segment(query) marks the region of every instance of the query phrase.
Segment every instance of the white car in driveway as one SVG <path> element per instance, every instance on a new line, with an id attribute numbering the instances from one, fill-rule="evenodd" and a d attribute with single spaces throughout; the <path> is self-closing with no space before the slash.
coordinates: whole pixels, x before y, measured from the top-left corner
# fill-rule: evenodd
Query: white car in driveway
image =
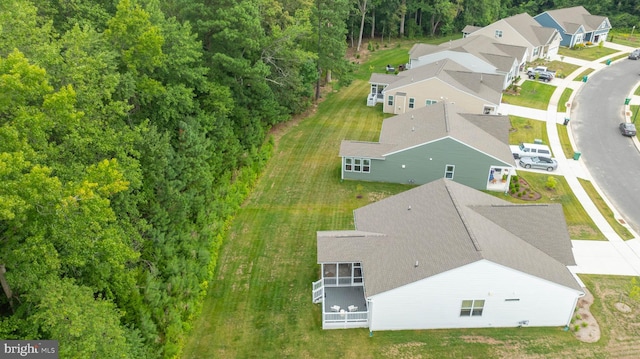
<path id="1" fill-rule="evenodd" d="M 543 169 L 548 171 L 552 171 L 556 169 L 558 165 L 556 160 L 551 158 L 541 157 L 522 157 L 519 161 L 519 165 L 524 168 L 528 169 L 533 168 Z"/>

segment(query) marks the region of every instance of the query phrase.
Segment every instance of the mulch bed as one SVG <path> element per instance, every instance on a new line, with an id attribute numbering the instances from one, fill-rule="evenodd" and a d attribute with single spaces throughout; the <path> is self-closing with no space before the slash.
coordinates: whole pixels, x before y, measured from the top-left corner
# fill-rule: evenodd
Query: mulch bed
<path id="1" fill-rule="evenodd" d="M 512 177 L 512 182 L 510 185 L 509 193 L 512 197 L 528 201 L 535 201 L 541 198 L 543 196 L 539 193 L 532 189 L 528 182 L 524 179 L 518 176 L 517 182 L 516 183 Z"/>

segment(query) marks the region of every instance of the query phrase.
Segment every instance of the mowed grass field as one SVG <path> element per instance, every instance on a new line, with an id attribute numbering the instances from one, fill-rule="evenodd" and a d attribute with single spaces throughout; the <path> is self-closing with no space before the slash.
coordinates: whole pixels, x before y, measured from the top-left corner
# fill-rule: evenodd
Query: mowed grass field
<path id="1" fill-rule="evenodd" d="M 253 192 L 234 221 L 229 236 L 225 240 L 200 318 L 195 323 L 181 358 L 511 358 L 547 358 L 551 357 L 606 358 L 614 337 L 591 344 L 579 342 L 572 333 L 561 328 L 525 328 L 375 332 L 371 337 L 367 329 L 336 330 L 322 331 L 321 307 L 311 302 L 311 283 L 319 278 L 319 268 L 316 262 L 316 230 L 353 229 L 353 210 L 382 198 L 409 189 L 404 185 L 340 181 L 340 161 L 338 154 L 341 139 L 377 141 L 383 117 L 380 105 L 371 109 L 365 105 L 369 87 L 366 74 L 359 73 L 356 81 L 349 86 L 327 94 L 315 113 L 302 121 L 290 123 L 276 133 L 277 139 L 274 154 Z M 408 49 L 401 47 L 370 54 L 376 72 L 383 63 L 399 63 Z M 625 338 L 637 338 L 637 326 L 630 325 L 617 332 L 626 344 L 621 353 L 634 353 L 640 346 Z M 617 323 L 611 320 L 602 329 L 606 334 Z M 369 71 L 369 64 L 361 65 L 365 72 Z M 378 54 L 386 59 L 376 62 Z M 633 305 L 634 314 L 639 306 Z"/>

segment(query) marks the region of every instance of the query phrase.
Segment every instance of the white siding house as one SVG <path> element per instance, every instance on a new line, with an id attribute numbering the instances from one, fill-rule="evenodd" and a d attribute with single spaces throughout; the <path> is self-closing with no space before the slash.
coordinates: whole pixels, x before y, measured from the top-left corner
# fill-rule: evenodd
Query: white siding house
<path id="1" fill-rule="evenodd" d="M 373 331 L 382 330 L 456 328 L 512 327 L 519 326 L 564 326 L 569 324 L 580 292 L 486 260 L 476 262 L 370 297 L 369 304 L 375 314 L 371 316 L 369 329 Z M 466 301 L 472 301 L 476 304 L 475 311 L 468 314 L 462 305 Z"/>
<path id="2" fill-rule="evenodd" d="M 355 230 L 321 231 L 317 233 L 318 261 L 321 265 L 321 278 L 313 284 L 313 302 L 322 304 L 322 321 L 324 329 L 367 327 L 371 330 L 395 330 L 537 326 L 568 326 L 579 298 L 584 295 L 584 290 L 566 266 L 576 265 L 561 204 L 513 204 L 447 179 L 440 179 L 354 210 Z"/>

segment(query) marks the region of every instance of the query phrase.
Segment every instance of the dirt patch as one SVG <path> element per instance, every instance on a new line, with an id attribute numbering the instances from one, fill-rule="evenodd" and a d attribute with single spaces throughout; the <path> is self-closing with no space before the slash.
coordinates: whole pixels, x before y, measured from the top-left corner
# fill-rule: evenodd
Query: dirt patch
<path id="1" fill-rule="evenodd" d="M 574 317 L 571 330 L 573 330 L 577 339 L 581 341 L 590 343 L 597 342 L 600 338 L 601 334 L 599 325 L 597 321 L 590 311 L 590 307 L 593 303 L 594 299 L 593 295 L 585 288 L 585 296 L 579 299 Z"/>
<path id="2" fill-rule="evenodd" d="M 631 308 L 626 304 L 618 302 L 619 303 L 615 303 L 614 306 L 618 311 L 625 313 L 629 313 L 631 312 Z"/>

